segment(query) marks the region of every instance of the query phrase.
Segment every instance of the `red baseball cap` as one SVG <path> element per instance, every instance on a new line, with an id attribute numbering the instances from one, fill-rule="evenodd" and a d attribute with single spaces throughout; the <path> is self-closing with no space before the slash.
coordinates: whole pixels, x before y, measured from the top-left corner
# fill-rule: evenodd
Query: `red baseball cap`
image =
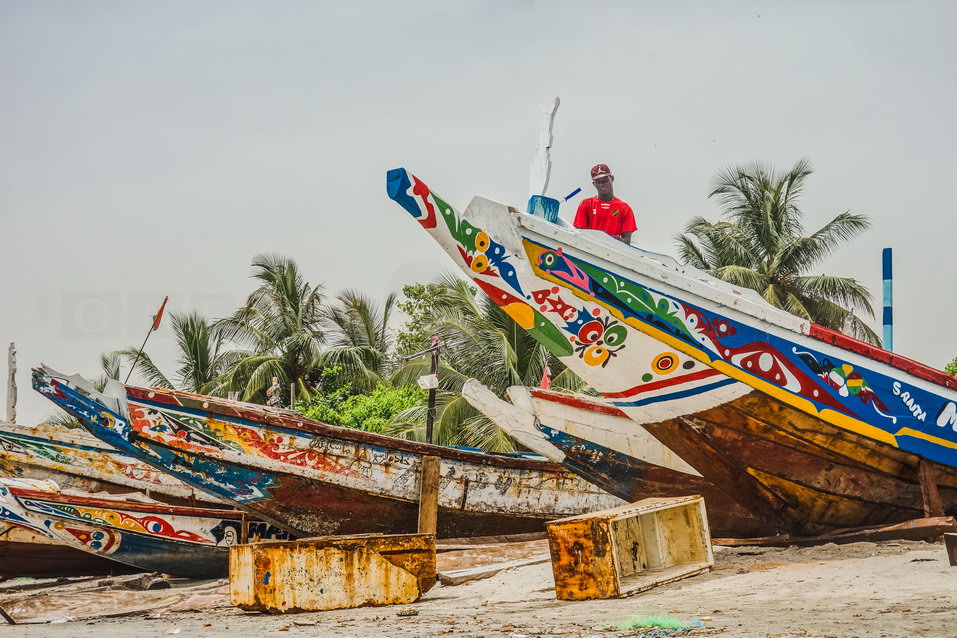
<path id="1" fill-rule="evenodd" d="M 591 176 L 592 180 L 593 180 L 608 176 L 612 176 L 612 173 L 610 169 L 607 164 L 598 164 L 591 168 Z"/>

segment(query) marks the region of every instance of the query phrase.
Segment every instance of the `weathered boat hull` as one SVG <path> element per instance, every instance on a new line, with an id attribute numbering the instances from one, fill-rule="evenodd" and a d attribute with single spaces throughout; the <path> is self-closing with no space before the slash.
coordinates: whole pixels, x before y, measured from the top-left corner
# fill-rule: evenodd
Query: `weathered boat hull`
<path id="1" fill-rule="evenodd" d="M 241 542 L 248 524 L 241 514 L 220 510 L 168 506 L 139 496 L 135 499 L 106 495 L 90 496 L 60 491 L 54 482 L 23 479 L 0 479 L 0 521 L 27 528 L 58 543 L 146 571 L 157 571 L 183 577 L 211 578 L 224 576 L 227 572 L 229 546 Z M 287 537 L 280 530 L 259 528 L 254 538 L 281 539 Z"/>
<path id="2" fill-rule="evenodd" d="M 137 460 L 91 436 L 84 430 L 68 430 L 50 427 L 27 427 L 0 422 L 0 476 L 54 481 L 62 490 L 92 493 L 105 492 L 115 494 L 123 494 L 137 490 L 156 500 L 173 505 L 212 507 L 226 507 L 222 502 L 160 470 Z"/>
<path id="3" fill-rule="evenodd" d="M 635 502 L 646 498 L 700 495 L 704 497 L 710 525 L 715 536 L 742 537 L 769 535 L 778 531 L 762 517 L 749 510 L 683 462 L 671 460 L 672 453 L 619 410 L 591 398 L 521 387 L 509 388 L 510 404 L 501 400 L 473 379 L 463 386 L 463 396 L 505 431 L 531 449 L 562 465 L 603 489 L 629 502 Z"/>
<path id="4" fill-rule="evenodd" d="M 115 575 L 135 573 L 141 570 L 112 560 L 57 543 L 42 535 L 26 529 L 5 525 L 0 530 L 0 579 L 21 577 L 44 578 L 58 577 Z"/>
<path id="5" fill-rule="evenodd" d="M 566 511 L 591 511 L 621 502 L 556 465 L 542 460 L 501 456 L 428 445 L 313 422 L 291 412 L 179 392 L 125 388 L 118 400 L 74 387 L 83 383 L 44 371 L 34 371 L 34 388 L 80 419 L 93 434 L 116 447 L 300 536 L 372 532 L 405 533 L 415 531 L 421 458 L 427 454 L 440 457 L 438 536 L 455 537 L 540 531 L 544 523 Z"/>
<path id="6" fill-rule="evenodd" d="M 946 463 L 954 460 L 957 434 L 946 432 L 956 380 L 946 381 L 923 368 L 904 385 L 888 376 L 892 355 L 867 359 L 853 352 L 824 353 L 825 342 L 844 339 L 805 324 L 784 335 L 787 319 L 747 290 L 723 290 L 726 285 L 676 264 L 671 258 L 631 249 L 600 233 L 574 230 L 510 211 L 508 207 L 476 197 L 462 216 L 421 182 L 401 169 L 388 173 L 388 192 L 441 244 L 455 261 L 499 305 L 583 379 L 722 490 L 784 532 L 817 533 L 834 528 L 904 520 L 920 512 L 916 471 L 922 457 Z M 913 406 L 889 407 L 916 386 L 928 392 L 928 380 L 937 383 L 930 413 L 939 412 L 937 432 L 917 431 Z M 954 468 L 944 467 L 938 473 L 946 513 L 957 512 Z M 614 273 L 614 263 L 627 263 L 631 273 L 656 273 L 663 292 Z M 708 311 L 680 299 L 690 289 L 702 293 L 695 299 L 720 299 L 721 312 Z M 749 316 L 761 317 L 768 324 L 763 334 L 743 321 Z M 874 372 L 870 382 L 858 371 Z"/>

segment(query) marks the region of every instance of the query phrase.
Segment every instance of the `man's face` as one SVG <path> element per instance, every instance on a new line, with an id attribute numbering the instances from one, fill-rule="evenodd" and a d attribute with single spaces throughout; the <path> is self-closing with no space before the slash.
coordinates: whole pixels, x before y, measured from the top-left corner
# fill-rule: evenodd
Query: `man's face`
<path id="1" fill-rule="evenodd" d="M 613 193 L 613 176 L 605 176 L 593 180 L 593 185 L 595 186 L 598 196 L 604 198 L 611 196 Z"/>

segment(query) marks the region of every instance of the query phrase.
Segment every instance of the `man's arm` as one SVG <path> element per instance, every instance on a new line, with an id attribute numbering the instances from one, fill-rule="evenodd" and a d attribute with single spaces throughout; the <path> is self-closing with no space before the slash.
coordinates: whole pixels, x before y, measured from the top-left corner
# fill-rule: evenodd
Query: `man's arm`
<path id="1" fill-rule="evenodd" d="M 635 220 L 633 211 L 629 205 L 625 204 L 621 226 L 621 232 L 619 236 L 620 240 L 627 244 L 631 243 L 633 232 L 637 230 L 637 226 Z"/>

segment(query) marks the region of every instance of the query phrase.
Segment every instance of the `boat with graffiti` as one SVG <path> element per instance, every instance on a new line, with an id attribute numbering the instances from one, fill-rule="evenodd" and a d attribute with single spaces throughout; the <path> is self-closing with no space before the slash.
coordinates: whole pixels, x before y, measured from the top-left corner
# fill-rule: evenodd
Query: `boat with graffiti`
<path id="1" fill-rule="evenodd" d="M 263 523 L 250 523 L 244 513 L 235 511 L 171 506 L 160 503 L 136 493 L 121 495 L 80 493 L 62 490 L 52 481 L 0 478 L 0 521 L 28 529 L 69 547 L 81 550 L 146 571 L 156 571 L 182 577 L 211 578 L 225 576 L 228 570 L 228 552 L 231 545 L 246 541 L 288 539 L 284 531 Z"/>
<path id="2" fill-rule="evenodd" d="M 767 304 L 753 291 L 728 285 L 666 256 L 630 247 L 600 232 L 570 228 L 563 220 L 552 222 L 476 196 L 462 215 L 404 168 L 387 174 L 387 192 L 441 245 L 463 271 L 511 317 L 607 399 L 731 497 L 784 532 L 804 534 L 909 520 L 925 513 L 919 475 L 937 474 L 928 485 L 938 490 L 945 513 L 957 513 L 957 378 L 802 320 Z"/>
<path id="3" fill-rule="evenodd" d="M 62 375 L 44 367 L 33 371 L 33 388 L 82 421 L 91 433 L 110 445 L 299 536 L 362 533 L 408 533 L 417 530 L 420 477 L 423 456 L 440 458 L 438 537 L 466 537 L 541 531 L 546 520 L 617 506 L 621 501 L 550 461 L 517 455 L 502 455 L 426 444 L 315 422 L 289 410 L 163 389 L 144 389 L 112 382 L 102 394 L 80 377 Z"/>
<path id="4" fill-rule="evenodd" d="M 629 502 L 635 502 L 644 498 L 704 495 L 709 523 L 714 536 L 739 538 L 772 535 L 775 529 L 701 476 L 697 471 L 630 419 L 625 413 L 596 397 L 512 385 L 507 392 L 508 401 L 501 399 L 477 380 L 471 378 L 463 385 L 462 394 L 467 401 L 524 446 L 565 467 L 609 492 Z"/>
<path id="5" fill-rule="evenodd" d="M 83 430 L 49 426 L 29 427 L 0 422 L 0 476 L 11 478 L 28 478 L 54 481 L 61 489 L 92 493 L 105 492 L 121 494 L 136 490 L 154 499 L 168 504 L 220 508 L 227 506 L 205 492 L 189 486 L 172 476 L 106 444 Z"/>

